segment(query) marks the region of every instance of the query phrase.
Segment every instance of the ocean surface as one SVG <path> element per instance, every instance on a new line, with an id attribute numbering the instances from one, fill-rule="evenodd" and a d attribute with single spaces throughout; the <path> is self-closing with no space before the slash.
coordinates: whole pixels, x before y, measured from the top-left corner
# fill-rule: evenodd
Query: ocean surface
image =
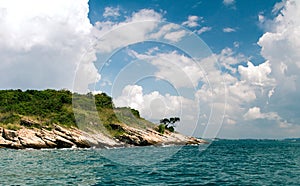
<path id="1" fill-rule="evenodd" d="M 188 146 L 144 147 L 109 149 L 84 149 L 22 150 L 0 149 L 0 185 L 300 185 L 300 141 L 294 140 L 221 140 L 215 141 L 210 145 Z"/>

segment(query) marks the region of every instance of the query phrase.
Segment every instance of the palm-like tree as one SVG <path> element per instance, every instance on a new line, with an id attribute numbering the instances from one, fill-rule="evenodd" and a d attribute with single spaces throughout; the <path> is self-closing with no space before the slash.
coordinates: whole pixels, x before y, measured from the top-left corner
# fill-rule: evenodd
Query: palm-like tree
<path id="1" fill-rule="evenodd" d="M 180 121 L 180 118 L 178 117 L 171 117 L 170 119 L 166 118 L 161 119 L 160 122 L 160 123 L 165 125 L 167 128 L 170 127 L 174 127 L 174 125 L 175 123 Z"/>

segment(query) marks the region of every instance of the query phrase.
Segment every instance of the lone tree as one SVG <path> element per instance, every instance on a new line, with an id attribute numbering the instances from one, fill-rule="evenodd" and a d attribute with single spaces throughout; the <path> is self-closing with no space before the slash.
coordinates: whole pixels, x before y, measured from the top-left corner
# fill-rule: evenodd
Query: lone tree
<path id="1" fill-rule="evenodd" d="M 160 120 L 159 131 L 160 133 L 164 133 L 164 129 L 166 129 L 170 131 L 170 132 L 174 132 L 175 123 L 180 121 L 180 118 L 178 117 L 170 117 L 172 118 L 167 119 L 169 118 L 164 118 Z"/>

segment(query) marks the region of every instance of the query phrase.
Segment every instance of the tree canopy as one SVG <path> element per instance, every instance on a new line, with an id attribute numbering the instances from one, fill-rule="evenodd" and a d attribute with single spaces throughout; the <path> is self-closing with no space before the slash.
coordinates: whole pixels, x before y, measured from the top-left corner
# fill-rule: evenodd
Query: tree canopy
<path id="1" fill-rule="evenodd" d="M 165 128 L 166 129 L 172 132 L 174 132 L 175 131 L 174 126 L 175 128 L 175 123 L 180 121 L 180 118 L 178 117 L 170 117 L 172 118 L 167 119 L 169 118 L 164 118 L 160 120 L 160 124 L 158 130 L 160 133 L 164 133 Z"/>
<path id="2" fill-rule="evenodd" d="M 175 123 L 180 121 L 180 118 L 178 117 L 170 117 L 172 118 L 167 119 L 169 118 L 164 118 L 159 121 L 161 122 L 159 123 L 164 124 L 168 127 L 169 126 L 173 126 L 174 128 Z"/>
<path id="3" fill-rule="evenodd" d="M 26 116 L 31 117 L 41 122 L 46 125 L 57 124 L 61 124 L 65 126 L 76 126 L 76 122 L 75 117 L 73 112 L 73 108 L 78 106 L 83 107 L 83 110 L 89 110 L 89 107 L 96 106 L 97 111 L 105 114 L 100 115 L 106 118 L 114 118 L 106 122 L 115 122 L 118 120 L 113 110 L 114 106 L 111 97 L 104 93 L 93 95 L 92 93 L 82 94 L 73 93 L 68 90 L 54 90 L 50 89 L 44 90 L 29 90 L 23 91 L 19 89 L 17 90 L 0 90 L 0 124 L 16 124 L 20 123 L 21 117 Z M 136 110 L 128 108 L 135 117 L 140 118 L 139 112 Z M 79 99 L 74 103 L 79 105 L 73 105 L 72 99 Z"/>

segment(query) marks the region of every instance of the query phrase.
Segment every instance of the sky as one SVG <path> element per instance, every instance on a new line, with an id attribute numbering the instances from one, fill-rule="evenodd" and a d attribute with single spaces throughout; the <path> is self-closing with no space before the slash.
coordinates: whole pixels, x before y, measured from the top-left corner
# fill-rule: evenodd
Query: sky
<path id="1" fill-rule="evenodd" d="M 283 138 L 300 137 L 300 91 L 300 72 L 300 3 L 296 0 L 254 0 L 250 1 L 234 0 L 188 0 L 165 1 L 151 0 L 132 1 L 66 0 L 27 0 L 23 1 L 13 0 L 0 0 L 0 89 L 68 89 L 80 93 L 92 92 L 97 93 L 104 92 L 113 97 L 115 106 L 128 106 L 140 111 L 142 117 L 155 122 L 164 117 L 180 117 L 181 121 L 175 129 L 185 134 L 203 137 L 238 138 Z"/>

